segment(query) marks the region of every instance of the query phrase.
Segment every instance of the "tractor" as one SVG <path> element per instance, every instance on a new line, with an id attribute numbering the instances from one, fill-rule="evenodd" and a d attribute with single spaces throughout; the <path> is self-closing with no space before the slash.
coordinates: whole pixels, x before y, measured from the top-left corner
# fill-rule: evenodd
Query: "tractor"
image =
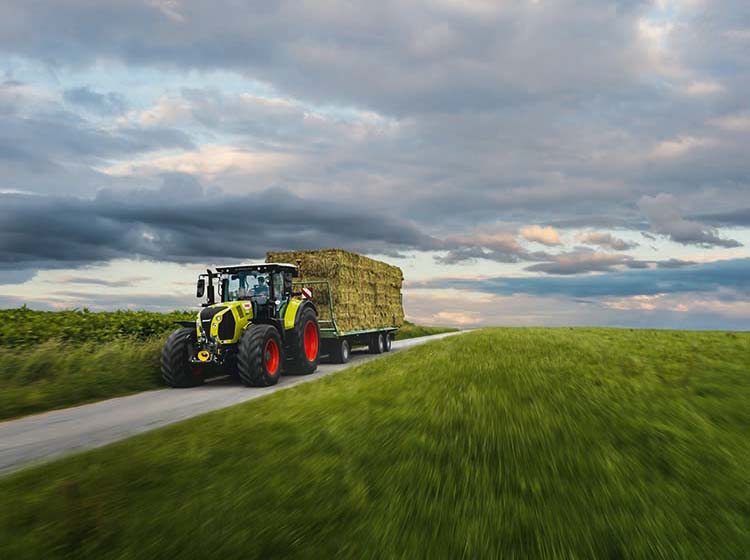
<path id="1" fill-rule="evenodd" d="M 317 309 L 314 303 L 305 297 L 292 295 L 292 279 L 299 274 L 295 265 L 280 263 L 255 264 L 221 267 L 199 275 L 196 294 L 198 298 L 207 297 L 195 321 L 179 322 L 183 326 L 169 334 L 161 354 L 161 370 L 164 381 L 171 387 L 191 387 L 201 384 L 208 376 L 227 374 L 237 377 L 247 386 L 269 386 L 277 383 L 283 371 L 310 375 L 317 370 L 321 348 Z M 218 302 L 216 292 L 215 281 L 218 286 Z"/>

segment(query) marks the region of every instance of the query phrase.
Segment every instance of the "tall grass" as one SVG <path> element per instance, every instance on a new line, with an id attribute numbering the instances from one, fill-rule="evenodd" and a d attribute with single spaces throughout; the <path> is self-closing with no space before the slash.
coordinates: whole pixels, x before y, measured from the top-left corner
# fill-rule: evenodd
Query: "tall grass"
<path id="1" fill-rule="evenodd" d="M 28 348 L 16 348 L 0 347 L 0 419 L 18 416 L 155 388 L 161 386 L 159 359 L 162 342 L 161 337 L 142 340 L 130 338 L 121 339 L 100 344 L 96 342 L 80 343 L 68 343 L 57 340 L 49 340 Z"/>

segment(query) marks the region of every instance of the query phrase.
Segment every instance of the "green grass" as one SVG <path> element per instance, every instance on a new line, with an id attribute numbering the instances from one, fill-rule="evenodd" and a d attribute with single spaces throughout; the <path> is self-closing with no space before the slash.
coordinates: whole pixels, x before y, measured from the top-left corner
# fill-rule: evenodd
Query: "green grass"
<path id="1" fill-rule="evenodd" d="M 747 558 L 750 542 L 750 334 L 580 329 L 498 329 L 473 332 L 422 346 L 307 384 L 0 480 L 0 558 L 270 558 L 277 557 L 574 558 Z"/>
<path id="2" fill-rule="evenodd" d="M 449 332 L 454 332 L 459 330 L 455 328 L 443 327 L 437 327 L 416 325 L 408 321 L 405 321 L 401 328 L 397 332 L 395 338 L 396 340 L 400 340 Z"/>
<path id="3" fill-rule="evenodd" d="M 142 340 L 131 338 L 122 338 L 118 340 L 102 343 L 66 343 L 54 340 L 45 341 L 30 348 L 16 348 L 0 347 L 0 420 L 94 401 L 151 389 L 164 387 L 160 375 L 159 360 L 162 343 L 162 338 Z"/>

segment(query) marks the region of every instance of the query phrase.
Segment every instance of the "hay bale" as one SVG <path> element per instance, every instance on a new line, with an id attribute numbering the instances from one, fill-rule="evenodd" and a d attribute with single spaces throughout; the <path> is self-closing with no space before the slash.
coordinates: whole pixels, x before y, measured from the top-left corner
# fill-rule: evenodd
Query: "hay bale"
<path id="1" fill-rule="evenodd" d="M 282 262 L 299 265 L 299 277 L 296 281 L 300 286 L 306 282 L 328 280 L 331 287 L 336 324 L 342 332 L 401 326 L 404 318 L 401 295 L 403 274 L 400 268 L 340 249 L 329 249 L 316 251 L 268 252 L 265 262 Z M 318 310 L 321 327 L 330 327 L 331 316 L 328 295 L 324 287 L 312 285 L 313 299 Z"/>

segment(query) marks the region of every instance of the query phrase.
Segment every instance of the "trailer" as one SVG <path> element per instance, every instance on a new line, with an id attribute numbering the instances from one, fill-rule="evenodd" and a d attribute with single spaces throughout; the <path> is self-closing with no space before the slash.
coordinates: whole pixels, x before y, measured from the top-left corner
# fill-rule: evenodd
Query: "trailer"
<path id="1" fill-rule="evenodd" d="M 344 330 L 339 327 L 336 321 L 335 307 L 330 282 L 326 280 L 294 282 L 294 287 L 299 290 L 301 297 L 322 300 L 316 307 L 319 314 L 320 333 L 323 349 L 323 353 L 331 363 L 344 363 L 348 362 L 353 348 L 359 346 L 367 346 L 369 353 L 378 354 L 391 351 L 392 342 L 399 326 L 393 325 L 357 330 Z M 320 319 L 322 310 L 329 318 Z M 316 296 L 322 291 L 323 297 Z"/>
<path id="2" fill-rule="evenodd" d="M 295 293 L 312 301 L 317 311 L 324 352 L 333 363 L 346 363 L 353 347 L 366 345 L 371 353 L 389 352 L 393 338 L 404 319 L 402 296 L 403 273 L 400 268 L 377 260 L 340 249 L 327 249 L 314 251 L 299 251 L 269 252 L 266 257 L 267 262 L 283 261 L 296 264 L 298 275 L 294 283 Z"/>

